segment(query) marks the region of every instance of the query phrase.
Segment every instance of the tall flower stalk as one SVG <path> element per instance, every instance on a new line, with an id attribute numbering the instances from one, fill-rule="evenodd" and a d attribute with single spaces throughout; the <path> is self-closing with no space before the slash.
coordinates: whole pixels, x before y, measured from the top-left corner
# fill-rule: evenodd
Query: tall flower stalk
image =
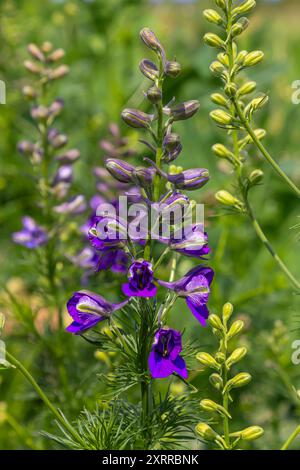
<path id="1" fill-rule="evenodd" d="M 291 189 L 299 196 L 300 191 L 275 162 L 262 144 L 262 140 L 266 134 L 265 129 L 254 128 L 253 117 L 268 101 L 267 95 L 260 94 L 253 98 L 247 98 L 256 90 L 256 82 L 245 79 L 245 70 L 258 64 L 263 60 L 264 54 L 260 51 L 252 51 L 238 50 L 238 37 L 245 31 L 249 24 L 249 20 L 244 16 L 254 8 L 256 3 L 254 0 L 247 0 L 238 4 L 231 0 L 215 0 L 215 4 L 219 7 L 220 11 L 210 10 L 204 10 L 204 16 L 209 22 L 218 26 L 223 32 L 223 38 L 214 33 L 207 33 L 204 37 L 205 43 L 220 50 L 216 60 L 212 62 L 210 68 L 213 74 L 222 79 L 224 93 L 214 93 L 211 97 L 212 101 L 221 107 L 211 112 L 211 118 L 228 133 L 228 142 L 226 146 L 220 143 L 213 145 L 213 151 L 217 157 L 227 160 L 233 166 L 238 192 L 236 196 L 224 190 L 217 192 L 216 199 L 222 204 L 239 213 L 247 216 L 250 220 L 256 234 L 295 289 L 300 292 L 300 283 L 291 272 L 272 246 L 257 219 L 249 198 L 252 189 L 263 181 L 264 173 L 259 169 L 249 171 L 247 148 L 254 143 L 284 181 L 288 183 Z"/>

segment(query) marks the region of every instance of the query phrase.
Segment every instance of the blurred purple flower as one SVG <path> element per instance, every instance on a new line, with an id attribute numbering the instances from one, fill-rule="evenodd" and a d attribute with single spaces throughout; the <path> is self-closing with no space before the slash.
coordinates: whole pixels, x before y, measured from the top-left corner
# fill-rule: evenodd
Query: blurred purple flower
<path id="1" fill-rule="evenodd" d="M 150 262 L 143 260 L 133 261 L 133 264 L 129 267 L 128 278 L 129 282 L 122 285 L 122 290 L 124 294 L 130 297 L 152 297 L 156 295 L 157 289 L 153 282 L 153 272 L 152 265 Z"/>
<path id="2" fill-rule="evenodd" d="M 171 329 L 159 329 L 155 335 L 151 353 L 148 361 L 150 372 L 153 378 L 165 378 L 174 373 L 176 373 L 185 379 L 189 376 L 188 375 L 185 362 L 181 356 L 179 355 L 182 350 L 181 332 Z"/>
<path id="3" fill-rule="evenodd" d="M 83 195 L 78 195 L 76 196 L 71 198 L 70 200 L 59 205 L 54 207 L 53 209 L 56 213 L 61 214 L 75 214 L 73 215 L 79 214 L 85 211 L 86 210 L 86 206 L 85 199 Z"/>
<path id="4" fill-rule="evenodd" d="M 41 227 L 29 216 L 22 217 L 23 228 L 21 231 L 12 233 L 12 238 L 15 243 L 19 244 L 31 249 L 34 249 L 47 243 L 48 239 L 47 232 Z"/>

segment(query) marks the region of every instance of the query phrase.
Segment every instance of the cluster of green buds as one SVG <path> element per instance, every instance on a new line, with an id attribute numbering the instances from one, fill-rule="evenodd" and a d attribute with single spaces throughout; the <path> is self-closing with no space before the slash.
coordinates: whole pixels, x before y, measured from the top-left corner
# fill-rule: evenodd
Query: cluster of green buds
<path id="1" fill-rule="evenodd" d="M 211 416 L 213 422 L 220 421 L 222 424 L 220 433 L 213 429 L 208 423 L 202 422 L 196 426 L 196 432 L 202 441 L 209 443 L 213 443 L 219 448 L 226 450 L 231 450 L 237 448 L 241 441 L 251 441 L 261 437 L 263 433 L 263 429 L 258 426 L 251 426 L 239 431 L 231 432 L 230 427 L 231 416 L 229 406 L 233 401 L 232 392 L 236 389 L 246 386 L 251 380 L 251 375 L 246 372 L 232 373 L 232 367 L 243 359 L 247 353 L 246 347 L 236 347 L 236 338 L 242 331 L 245 325 L 241 319 L 228 324 L 233 312 L 233 307 L 231 303 L 226 303 L 223 308 L 221 317 L 215 314 L 210 315 L 208 321 L 214 335 L 219 342 L 219 347 L 216 353 L 212 355 L 206 352 L 200 352 L 195 356 L 201 365 L 213 371 L 209 378 L 211 384 L 220 394 L 220 404 L 210 399 L 202 399 L 200 403 L 200 408 Z M 230 346 L 234 343 L 234 349 Z"/>
<path id="2" fill-rule="evenodd" d="M 261 62 L 264 56 L 263 52 L 258 50 L 254 51 L 238 50 L 237 40 L 249 25 L 249 21 L 245 15 L 252 11 L 256 4 L 255 0 L 246 0 L 241 3 L 230 0 L 214 0 L 218 10 L 209 9 L 204 11 L 204 16 L 206 20 L 220 28 L 222 34 L 210 33 L 205 34 L 204 39 L 206 44 L 219 50 L 217 57 L 212 63 L 210 67 L 213 74 L 221 79 L 223 83 L 223 93 L 213 93 L 210 100 L 219 107 L 210 113 L 211 118 L 233 138 L 229 139 L 230 145 L 226 146 L 220 143 L 213 145 L 213 151 L 216 156 L 229 162 L 234 168 L 239 178 L 240 188 L 243 196 L 247 195 L 249 189 L 261 183 L 264 176 L 262 170 L 250 168 L 247 175 L 242 173 L 249 145 L 253 144 L 253 138 L 249 135 L 247 127 L 250 126 L 257 140 L 261 141 L 267 133 L 264 129 L 256 128 L 252 122 L 254 114 L 265 106 L 269 98 L 263 94 L 253 95 L 256 89 L 256 82 L 247 80 L 245 71 Z M 236 211 L 245 212 L 245 205 L 235 197 L 224 191 L 220 191 L 217 195 L 217 200 L 226 206 L 230 206 Z"/>

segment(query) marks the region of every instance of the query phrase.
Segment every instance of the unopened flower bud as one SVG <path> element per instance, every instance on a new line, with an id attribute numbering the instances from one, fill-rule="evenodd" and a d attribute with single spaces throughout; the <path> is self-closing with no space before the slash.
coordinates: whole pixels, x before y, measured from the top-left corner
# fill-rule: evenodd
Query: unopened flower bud
<path id="1" fill-rule="evenodd" d="M 267 95 L 263 95 L 254 99 L 248 104 L 247 109 L 251 110 L 256 111 L 260 109 L 267 104 L 267 103 L 269 99 Z M 245 111 L 246 113 L 246 110 Z"/>
<path id="2" fill-rule="evenodd" d="M 80 151 L 77 149 L 70 149 L 63 154 L 56 157 L 56 159 L 62 163 L 68 164 L 69 163 L 73 163 L 79 159 L 80 157 Z"/>
<path id="3" fill-rule="evenodd" d="M 213 93 L 211 96 L 211 100 L 216 104 L 222 106 L 227 107 L 227 98 L 220 93 Z"/>
<path id="4" fill-rule="evenodd" d="M 126 162 L 122 160 L 110 158 L 106 160 L 105 165 L 106 168 L 113 177 L 119 181 L 123 183 L 128 183 L 132 182 L 132 178 L 134 169 L 136 169 L 133 166 Z"/>
<path id="5" fill-rule="evenodd" d="M 225 361 L 226 357 L 224 353 L 220 351 L 219 351 L 215 354 L 215 358 L 218 363 L 219 364 L 223 364 Z"/>
<path id="6" fill-rule="evenodd" d="M 48 75 L 49 80 L 54 80 L 59 79 L 63 77 L 69 73 L 69 67 L 66 65 L 62 65 L 58 67 L 50 72 L 49 77 Z"/>
<path id="7" fill-rule="evenodd" d="M 18 150 L 21 154 L 26 155 L 30 155 L 33 153 L 35 146 L 34 148 L 34 144 L 28 141 L 20 141 L 18 145 Z"/>
<path id="8" fill-rule="evenodd" d="M 250 374 L 245 372 L 240 372 L 242 373 L 239 373 L 234 377 L 228 381 L 225 387 L 225 391 L 229 391 L 234 388 L 239 388 L 247 385 L 251 380 L 251 378 L 252 378 Z"/>
<path id="9" fill-rule="evenodd" d="M 212 149 L 216 156 L 220 158 L 232 159 L 234 157 L 233 153 L 222 144 L 218 144 L 220 143 L 213 145 Z"/>
<path id="10" fill-rule="evenodd" d="M 218 330 L 223 330 L 223 326 L 221 321 L 219 317 L 215 314 L 211 314 L 208 319 L 209 324 L 214 328 Z"/>
<path id="11" fill-rule="evenodd" d="M 227 96 L 231 97 L 235 96 L 235 95 L 237 91 L 237 87 L 235 83 L 230 82 L 226 84 L 225 88 L 225 92 Z"/>
<path id="12" fill-rule="evenodd" d="M 210 69 L 213 74 L 218 77 L 222 75 L 224 73 L 225 69 L 221 62 L 217 61 L 213 61 L 210 66 Z"/>
<path id="13" fill-rule="evenodd" d="M 226 363 L 226 364 L 228 368 L 232 366 L 234 364 L 242 360 L 247 353 L 247 349 L 245 347 L 242 347 L 235 349 L 227 360 Z"/>
<path id="14" fill-rule="evenodd" d="M 223 386 L 223 381 L 222 377 L 218 374 L 216 373 L 214 373 L 210 375 L 209 380 L 212 386 L 218 390 L 221 390 Z"/>
<path id="15" fill-rule="evenodd" d="M 148 28 L 143 28 L 140 33 L 140 36 L 145 45 L 152 50 L 157 52 L 157 51 L 161 52 L 163 50 L 162 46 L 160 42 L 153 31 Z"/>
<path id="16" fill-rule="evenodd" d="M 220 48 L 224 48 L 225 44 L 223 40 L 217 35 L 213 33 L 206 33 L 204 37 L 204 42 L 208 45 L 212 47 Z"/>
<path id="17" fill-rule="evenodd" d="M 233 117 L 227 112 L 223 110 L 219 109 L 215 110 L 210 113 L 210 117 L 217 123 L 223 125 L 229 125 L 232 121 Z"/>
<path id="18" fill-rule="evenodd" d="M 153 85 L 153 86 L 149 88 L 146 94 L 147 97 L 150 102 L 154 104 L 158 102 L 162 99 L 162 93 L 160 89 L 155 85 Z"/>
<path id="19" fill-rule="evenodd" d="M 218 370 L 220 369 L 220 367 L 216 360 L 215 360 L 213 356 L 212 357 L 209 353 L 203 352 L 199 352 L 201 353 L 197 353 L 196 358 L 202 365 Z"/>
<path id="20" fill-rule="evenodd" d="M 250 175 L 249 176 L 249 180 L 251 184 L 251 185 L 255 185 L 259 183 L 263 180 L 264 176 L 264 172 L 258 169 L 257 169 L 253 171 L 252 171 Z"/>
<path id="21" fill-rule="evenodd" d="M 212 400 L 208 399 L 202 399 L 200 403 L 200 408 L 208 412 L 216 412 L 220 414 L 229 418 L 231 418 L 231 417 L 227 410 L 222 406 L 216 403 Z"/>
<path id="22" fill-rule="evenodd" d="M 154 168 L 153 168 L 138 167 L 134 169 L 133 174 L 133 180 L 140 186 L 144 188 L 149 188 L 153 183 L 156 172 Z"/>
<path id="23" fill-rule="evenodd" d="M 191 118 L 194 114 L 196 114 L 200 106 L 200 103 L 196 100 L 190 100 L 171 107 L 169 108 L 164 108 L 165 112 L 171 117 L 173 121 L 177 121 L 184 120 Z"/>
<path id="24" fill-rule="evenodd" d="M 235 8 L 233 9 L 232 14 L 235 15 L 240 15 L 245 14 L 251 11 L 256 5 L 256 1 L 254 0 L 247 0 Z"/>
<path id="25" fill-rule="evenodd" d="M 254 51 L 249 53 L 245 56 L 245 57 L 242 63 L 243 66 L 246 67 L 254 66 L 262 61 L 264 57 L 264 53 L 261 51 Z"/>
<path id="26" fill-rule="evenodd" d="M 249 21 L 247 18 L 243 17 L 244 18 L 240 18 L 237 23 L 234 24 L 231 30 L 231 33 L 232 37 L 235 37 L 239 35 L 244 31 L 246 30 L 249 25 L 250 22 Z"/>
<path id="27" fill-rule="evenodd" d="M 30 61 L 27 61 L 27 59 L 24 63 L 24 67 L 30 72 L 34 74 L 38 74 L 41 73 L 41 69 L 40 66 Z"/>
<path id="28" fill-rule="evenodd" d="M 228 339 L 230 339 L 237 335 L 243 330 L 244 326 L 244 322 L 241 320 L 236 320 L 231 326 L 227 334 Z"/>
<path id="29" fill-rule="evenodd" d="M 32 43 L 28 45 L 28 51 L 34 59 L 35 59 L 42 62 L 45 60 L 45 57 L 43 53 L 38 46 Z"/>
<path id="30" fill-rule="evenodd" d="M 211 23 L 218 25 L 221 25 L 223 22 L 222 18 L 217 11 L 216 11 L 212 9 L 206 9 L 203 11 L 203 15 L 205 19 Z"/>
<path id="31" fill-rule="evenodd" d="M 149 128 L 149 126 L 153 118 L 153 116 L 145 113 L 144 112 L 137 109 L 131 109 L 127 108 L 122 111 L 122 112 L 121 116 L 125 123 L 131 127 L 136 128 Z"/>
<path id="32" fill-rule="evenodd" d="M 165 73 L 169 76 L 173 78 L 175 78 L 180 74 L 181 70 L 181 65 L 176 61 L 167 61 L 165 67 Z"/>
<path id="33" fill-rule="evenodd" d="M 239 96 L 243 96 L 252 93 L 256 88 L 257 83 L 253 81 L 249 81 L 243 85 L 238 89 L 238 94 Z"/>
<path id="34" fill-rule="evenodd" d="M 217 57 L 218 61 L 222 63 L 225 67 L 228 67 L 229 65 L 229 59 L 227 54 L 223 52 L 222 52 L 217 55 Z"/>
<path id="35" fill-rule="evenodd" d="M 223 322 L 226 324 L 230 318 L 233 312 L 233 305 L 231 303 L 227 302 L 228 303 L 224 304 L 222 311 L 222 314 Z"/>
<path id="36" fill-rule="evenodd" d="M 241 202 L 230 193 L 228 191 L 222 190 L 220 191 L 218 191 L 215 195 L 216 200 L 222 204 L 228 206 L 241 206 Z"/>
<path id="37" fill-rule="evenodd" d="M 53 48 L 53 44 L 50 42 L 48 41 L 46 41 L 42 44 L 41 49 L 44 53 L 49 53 L 51 52 Z"/>
<path id="38" fill-rule="evenodd" d="M 208 424 L 204 423 L 199 423 L 196 427 L 195 429 L 197 434 L 204 440 L 213 442 L 217 439 L 218 435 Z"/>
<path id="39" fill-rule="evenodd" d="M 42 105 L 38 106 L 36 106 L 32 107 L 31 111 L 31 115 L 33 119 L 40 121 L 45 121 L 49 116 L 49 109 L 46 107 Z"/>
<path id="40" fill-rule="evenodd" d="M 215 0 L 216 5 L 220 8 L 224 10 L 226 10 L 226 1 L 224 0 Z"/>
<path id="41" fill-rule="evenodd" d="M 30 100 L 31 100 L 35 99 L 38 95 L 36 91 L 33 87 L 29 86 L 24 86 L 22 90 L 23 95 Z"/>
<path id="42" fill-rule="evenodd" d="M 243 431 L 242 430 L 240 435 L 241 439 L 248 441 L 251 441 L 260 438 L 264 433 L 264 429 L 258 426 L 252 426 L 247 428 L 246 427 Z"/>
<path id="43" fill-rule="evenodd" d="M 147 59 L 144 59 L 140 62 L 139 67 L 144 76 L 153 81 L 159 76 L 159 71 L 155 63 Z"/>
<path id="44" fill-rule="evenodd" d="M 65 56 L 65 52 L 64 49 L 60 48 L 53 52 L 47 57 L 47 61 L 50 62 L 56 62 L 60 60 Z"/>

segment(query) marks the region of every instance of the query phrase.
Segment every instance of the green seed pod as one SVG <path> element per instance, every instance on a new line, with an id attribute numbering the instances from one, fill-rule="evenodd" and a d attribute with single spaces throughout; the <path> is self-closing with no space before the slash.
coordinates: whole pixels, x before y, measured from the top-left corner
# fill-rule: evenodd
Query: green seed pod
<path id="1" fill-rule="evenodd" d="M 216 373 L 214 373 L 210 375 L 209 380 L 212 386 L 218 390 L 221 390 L 223 387 L 223 381 L 222 377 L 218 374 Z"/>
<path id="2" fill-rule="evenodd" d="M 238 388 L 242 387 L 246 385 L 250 382 L 252 378 L 250 374 L 245 372 L 241 372 L 227 382 L 226 386 L 224 390 L 228 391 L 234 388 Z"/>
<path id="3" fill-rule="evenodd" d="M 242 62 L 242 65 L 245 67 L 255 66 L 256 65 L 262 61 L 264 57 L 264 53 L 261 51 L 254 51 L 247 54 Z"/>
<path id="4" fill-rule="evenodd" d="M 199 423 L 195 428 L 197 434 L 204 440 L 213 442 L 217 439 L 218 435 L 210 426 L 205 423 Z"/>
<path id="5" fill-rule="evenodd" d="M 213 61 L 210 66 L 210 70 L 215 76 L 219 77 L 224 73 L 225 69 L 223 65 L 218 61 Z"/>
<path id="6" fill-rule="evenodd" d="M 222 315 L 223 321 L 226 325 L 231 316 L 233 312 L 233 305 L 231 303 L 227 302 L 228 303 L 224 304 L 222 311 Z"/>
<path id="7" fill-rule="evenodd" d="M 231 33 L 232 37 L 235 37 L 239 35 L 246 30 L 249 25 L 250 22 L 249 21 L 247 18 L 243 17 L 244 18 L 240 18 L 237 23 L 234 24 L 231 30 Z"/>
<path id="8" fill-rule="evenodd" d="M 211 148 L 217 157 L 221 158 L 230 159 L 230 160 L 234 157 L 233 153 L 222 144 L 218 143 Z"/>
<path id="9" fill-rule="evenodd" d="M 241 202 L 230 193 L 228 191 L 222 190 L 220 191 L 218 191 L 215 195 L 216 200 L 222 204 L 228 206 L 240 206 L 241 204 Z"/>
<path id="10" fill-rule="evenodd" d="M 216 109 L 218 110 L 215 110 L 210 113 L 210 117 L 216 122 L 219 124 L 224 125 L 229 125 L 232 121 L 233 117 L 227 112 L 221 109 Z"/>
<path id="11" fill-rule="evenodd" d="M 224 10 L 226 10 L 226 1 L 224 0 L 215 0 L 215 4 L 220 8 Z"/>
<path id="12" fill-rule="evenodd" d="M 247 353 L 247 349 L 245 347 L 241 347 L 236 349 L 235 349 L 227 360 L 226 363 L 226 364 L 228 368 L 232 366 L 234 364 L 238 362 L 244 358 Z"/>
<path id="13" fill-rule="evenodd" d="M 230 339 L 237 335 L 243 330 L 244 326 L 244 322 L 241 320 L 236 320 L 231 326 L 229 330 L 227 335 L 228 339 Z"/>
<path id="14" fill-rule="evenodd" d="M 232 14 L 235 15 L 240 15 L 245 14 L 251 11 L 256 5 L 256 1 L 254 0 L 246 0 L 240 5 L 232 10 Z"/>
<path id="15" fill-rule="evenodd" d="M 240 434 L 241 439 L 248 441 L 251 441 L 260 438 L 264 433 L 264 429 L 258 426 L 250 426 L 252 427 L 245 428 Z"/>
<path id="16" fill-rule="evenodd" d="M 149 101 L 154 104 L 158 102 L 162 99 L 162 93 L 160 89 L 155 85 L 151 87 L 150 87 L 147 92 L 146 95 Z"/>
<path id="17" fill-rule="evenodd" d="M 222 323 L 220 319 L 217 315 L 213 314 L 212 313 L 209 317 L 208 321 L 210 325 L 214 328 L 218 330 L 222 330 L 224 329 Z"/>
<path id="18" fill-rule="evenodd" d="M 254 91 L 255 91 L 257 85 L 255 81 L 250 81 L 246 83 L 239 88 L 237 93 L 239 96 L 243 96 L 251 93 Z"/>
<path id="19" fill-rule="evenodd" d="M 216 104 L 222 106 L 227 107 L 227 98 L 221 94 L 219 93 L 213 93 L 211 96 L 211 100 Z"/>
<path id="20" fill-rule="evenodd" d="M 220 48 L 224 48 L 225 44 L 225 42 L 217 35 L 213 33 L 206 33 L 204 37 L 204 42 L 208 45 L 212 47 Z"/>
<path id="21" fill-rule="evenodd" d="M 203 352 L 199 352 L 201 353 L 197 353 L 196 358 L 201 364 L 207 367 L 209 367 L 213 369 L 218 370 L 220 369 L 220 367 L 216 360 L 215 360 L 213 356 L 212 357 L 209 353 Z"/>
<path id="22" fill-rule="evenodd" d="M 255 185 L 259 183 L 263 180 L 264 176 L 264 172 L 258 169 L 257 169 L 253 171 L 252 171 L 250 175 L 249 176 L 249 182 L 252 184 L 250 185 Z"/>
<path id="23" fill-rule="evenodd" d="M 166 65 L 165 66 L 165 73 L 169 76 L 173 78 L 175 78 L 180 74 L 181 70 L 181 65 L 176 61 L 167 61 Z"/>
<path id="24" fill-rule="evenodd" d="M 216 11 L 212 9 L 206 9 L 203 11 L 203 15 L 205 19 L 209 22 L 217 25 L 221 25 L 223 23 L 223 19 L 222 18 L 217 11 Z"/>

